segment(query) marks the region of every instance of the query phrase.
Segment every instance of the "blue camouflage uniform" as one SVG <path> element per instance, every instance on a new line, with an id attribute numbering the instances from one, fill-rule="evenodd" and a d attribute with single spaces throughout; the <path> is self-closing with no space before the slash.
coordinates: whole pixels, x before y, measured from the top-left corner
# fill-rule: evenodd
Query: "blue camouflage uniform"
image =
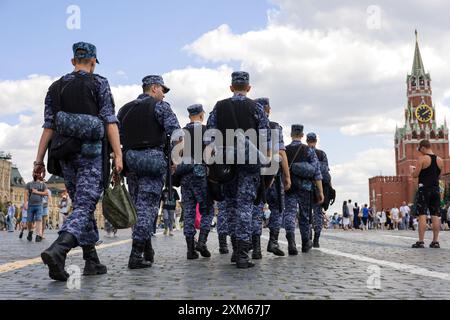
<path id="1" fill-rule="evenodd" d="M 230 235 L 229 230 L 228 231 L 229 227 L 228 221 L 229 215 L 227 214 L 226 203 L 225 201 L 219 201 L 221 202 L 217 202 L 218 209 L 217 224 L 217 231 L 219 235 Z"/>
<path id="2" fill-rule="evenodd" d="M 158 177 L 146 176 L 141 176 L 130 170 L 127 174 L 127 182 L 131 198 L 135 205 L 137 212 L 137 222 L 133 229 L 132 239 L 140 241 L 145 241 L 151 238 L 152 227 L 159 210 L 162 190 L 164 185 L 165 173 Z M 173 135 L 174 131 L 181 129 L 176 116 L 172 110 L 169 103 L 162 101 L 156 103 L 154 111 L 155 117 L 158 122 L 163 128 L 166 134 L 172 135 L 172 141 L 176 141 L 181 136 Z M 164 154 L 164 145 L 149 149 L 149 157 L 159 157 Z M 156 84 L 155 79 L 146 76 L 143 80 L 144 86 L 149 80 Z M 137 99 L 145 99 L 150 96 L 144 93 L 139 95 Z"/>
<path id="3" fill-rule="evenodd" d="M 271 187 L 268 189 L 267 196 L 267 200 L 271 213 L 269 219 L 268 228 L 272 231 L 278 232 L 281 227 L 283 217 L 283 213 L 280 212 L 280 208 L 279 201 L 277 193 L 277 185 L 276 187 L 277 180 L 275 180 Z M 274 149 L 273 153 L 274 155 L 280 151 L 286 149 L 284 143 L 282 128 L 281 126 L 278 126 L 279 133 L 278 136 L 278 145 L 274 145 Z M 284 185 L 282 179 L 278 179 L 279 187 L 281 191 L 281 209 L 284 209 L 285 204 L 284 191 Z"/>
<path id="4" fill-rule="evenodd" d="M 214 208 L 212 199 L 209 199 L 207 189 L 207 179 L 206 175 L 203 177 L 196 176 L 192 171 L 182 176 L 181 181 L 181 189 L 183 202 L 184 218 L 184 236 L 194 236 L 196 233 L 195 227 L 196 205 L 199 204 L 199 209 L 201 216 L 201 224 L 200 229 L 210 232 L 211 225 L 214 215 Z M 192 122 L 186 125 L 186 128 L 193 128 L 198 127 L 201 131 L 202 124 L 199 122 Z M 206 173 L 206 165 L 203 165 L 205 170 Z"/>
<path id="5" fill-rule="evenodd" d="M 283 224 L 287 234 L 295 232 L 295 228 L 297 213 L 298 212 L 300 231 L 303 245 L 309 241 L 310 233 L 310 210 L 312 210 L 312 191 L 314 187 L 313 182 L 309 182 L 308 189 L 310 190 L 298 190 L 287 193 L 285 197 L 285 210 L 283 218 Z M 316 154 L 314 150 L 308 147 L 307 162 L 313 166 L 314 170 L 314 180 L 322 180 L 319 162 Z M 294 141 L 289 146 L 297 147 L 302 144 L 301 141 Z M 296 177 L 292 175 L 292 179 L 296 179 Z"/>
<path id="6" fill-rule="evenodd" d="M 280 208 L 278 200 L 276 180 L 266 192 L 266 198 L 271 212 L 268 224 L 269 229 L 272 230 L 279 231 L 282 223 L 282 212 L 280 212 Z M 262 231 L 262 225 L 264 213 L 263 212 L 264 204 L 255 205 L 252 217 L 253 221 L 253 235 L 261 235 Z M 281 150 L 285 150 L 282 127 L 278 124 L 275 129 L 278 130 L 278 139 L 276 142 L 274 137 L 272 137 L 272 154 L 275 155 Z M 267 98 L 254 99 L 264 112 L 264 106 L 269 105 L 269 99 Z M 280 178 L 278 181 L 281 192 L 281 202 L 282 200 L 281 208 L 284 208 L 284 186 Z"/>
<path id="7" fill-rule="evenodd" d="M 84 246 L 93 245 L 99 240 L 99 236 L 94 214 L 97 203 L 103 191 L 102 182 L 102 159 L 101 155 L 91 158 L 83 157 L 80 153 L 69 161 L 60 161 L 63 176 L 69 195 L 73 202 L 73 213 L 67 218 L 59 232 L 67 232 L 76 237 L 79 245 Z M 105 123 L 117 123 L 118 121 L 115 115 L 115 107 L 114 102 L 107 79 L 98 75 L 93 74 L 95 89 L 93 93 L 98 103 L 99 109 L 99 113 L 98 117 Z M 53 110 L 53 102 L 49 92 L 45 99 L 45 120 L 43 128 L 55 129 L 55 124 L 56 116 Z M 75 79 L 75 72 L 65 75 L 62 79 L 63 83 Z M 90 75 L 83 71 L 78 71 L 79 75 L 88 77 Z"/>
<path id="8" fill-rule="evenodd" d="M 226 211 L 229 216 L 228 223 L 230 236 L 235 236 L 237 240 L 251 242 L 252 230 L 252 222 L 253 204 L 256 197 L 260 179 L 260 172 L 250 173 L 238 165 L 236 174 L 237 178 L 232 182 L 224 186 L 225 191 Z M 267 140 L 270 147 L 270 130 L 269 121 L 266 115 L 261 108 L 255 108 L 255 112 L 254 116 L 258 129 L 265 129 L 268 131 L 261 133 L 260 138 L 265 139 L 263 135 L 267 134 Z M 208 129 L 217 129 L 217 114 L 215 108 L 210 114 L 207 125 Z M 245 100 L 246 96 L 238 94 L 234 94 L 231 100 Z"/>
<path id="9" fill-rule="evenodd" d="M 315 235 L 320 235 L 321 231 L 323 227 L 323 219 L 322 204 L 313 203 L 313 214 L 314 218 L 313 223 L 314 231 Z M 313 148 L 313 150 L 322 152 L 323 157 L 321 160 L 319 158 L 319 163 L 321 171 L 323 182 L 331 183 L 331 179 L 328 161 L 326 153 L 324 151 Z M 307 141 L 317 141 L 317 137 L 315 133 L 308 133 L 307 137 Z"/>

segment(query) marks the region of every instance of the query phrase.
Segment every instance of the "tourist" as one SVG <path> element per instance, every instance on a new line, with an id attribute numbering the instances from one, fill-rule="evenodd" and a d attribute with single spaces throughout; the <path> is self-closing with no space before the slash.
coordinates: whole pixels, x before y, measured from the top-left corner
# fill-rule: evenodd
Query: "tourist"
<path id="1" fill-rule="evenodd" d="M 349 211 L 350 211 L 346 200 L 345 202 L 344 200 L 343 205 L 343 218 L 342 222 L 343 224 L 343 228 L 344 230 L 348 230 L 350 222 L 350 216 Z"/>

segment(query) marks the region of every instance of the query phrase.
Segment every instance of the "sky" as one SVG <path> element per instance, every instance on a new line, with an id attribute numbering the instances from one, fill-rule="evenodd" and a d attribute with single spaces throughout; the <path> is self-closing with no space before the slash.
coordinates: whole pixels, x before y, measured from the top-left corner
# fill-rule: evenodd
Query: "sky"
<path id="1" fill-rule="evenodd" d="M 126 1 L 120 0 L 74 1 L 24 1 L 0 0 L 0 26 L 2 42 L 0 53 L 0 149 L 11 153 L 25 180 L 29 180 L 43 121 L 44 98 L 50 83 L 71 71 L 72 44 L 81 40 L 96 44 L 100 63 L 95 71 L 109 79 L 116 105 L 116 112 L 127 102 L 137 97 L 141 90 L 141 79 L 147 74 L 161 74 L 171 91 L 166 97 L 183 126 L 187 121 L 186 106 L 202 102 L 207 112 L 211 111 L 216 101 L 229 96 L 230 75 L 235 70 L 249 71 L 252 88 L 249 97 L 267 96 L 271 99 L 272 119 L 284 127 L 285 142 L 289 143 L 290 126 L 294 123 L 304 124 L 306 132 L 315 131 L 319 137 L 319 147 L 327 152 L 334 186 L 337 191 L 337 200 L 330 212 L 339 211 L 343 201 L 350 199 L 361 204 L 368 203 L 368 178 L 377 175 L 395 175 L 394 142 L 395 125 L 402 126 L 406 95 L 406 76 L 411 70 L 415 41 L 414 29 L 419 31 L 419 43 L 425 68 L 431 74 L 434 100 L 439 125 L 450 116 L 450 67 L 447 62 L 450 45 L 450 2 L 442 0 L 359 1 L 339 0 L 258 0 Z"/>

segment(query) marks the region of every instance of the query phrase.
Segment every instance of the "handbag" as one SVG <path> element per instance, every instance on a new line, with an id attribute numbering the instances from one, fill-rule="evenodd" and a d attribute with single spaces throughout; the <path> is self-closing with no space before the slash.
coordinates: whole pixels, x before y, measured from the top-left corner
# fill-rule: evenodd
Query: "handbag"
<path id="1" fill-rule="evenodd" d="M 117 229 L 126 229 L 131 227 L 136 224 L 137 218 L 137 214 L 136 209 L 131 199 L 130 195 L 125 186 L 123 182 L 123 176 L 120 177 L 120 182 L 116 184 L 112 187 L 111 186 L 105 190 L 102 202 L 103 216 Z M 112 177 L 112 173 L 110 176 L 110 182 Z"/>

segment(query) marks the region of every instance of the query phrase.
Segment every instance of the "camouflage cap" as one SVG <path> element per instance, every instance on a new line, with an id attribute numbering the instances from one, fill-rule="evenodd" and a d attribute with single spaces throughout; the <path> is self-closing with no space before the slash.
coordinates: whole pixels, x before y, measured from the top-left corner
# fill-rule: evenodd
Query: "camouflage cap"
<path id="1" fill-rule="evenodd" d="M 187 110 L 189 113 L 189 115 L 194 116 L 199 114 L 203 112 L 204 112 L 204 110 L 202 104 L 195 104 L 188 107 Z"/>
<path id="2" fill-rule="evenodd" d="M 249 73 L 244 71 L 237 71 L 232 73 L 232 85 L 248 85 L 249 83 Z"/>
<path id="3" fill-rule="evenodd" d="M 72 50 L 73 49 L 74 58 L 83 59 L 96 58 L 96 62 L 99 63 L 96 52 L 96 46 L 92 44 L 84 42 L 80 42 L 73 44 Z M 80 52 L 79 50 L 83 50 L 85 52 Z"/>
<path id="4" fill-rule="evenodd" d="M 317 137 L 315 133 L 313 132 L 311 132 L 307 134 L 307 141 L 310 142 L 315 142 L 317 141 Z"/>
<path id="5" fill-rule="evenodd" d="M 144 86 L 152 85 L 153 84 L 157 84 L 162 86 L 165 94 L 166 93 L 170 91 L 170 90 L 171 89 L 166 86 L 165 85 L 162 76 L 158 75 L 151 75 L 144 77 L 142 80 Z"/>
<path id="6" fill-rule="evenodd" d="M 263 98 L 258 98 L 254 100 L 257 103 L 263 106 L 263 107 L 268 106 L 270 106 L 270 103 L 269 98 L 265 97 L 261 97 Z"/>
<path id="7" fill-rule="evenodd" d="M 295 124 L 291 126 L 291 133 L 292 135 L 297 134 L 302 134 L 303 132 L 304 126 L 299 124 Z"/>

